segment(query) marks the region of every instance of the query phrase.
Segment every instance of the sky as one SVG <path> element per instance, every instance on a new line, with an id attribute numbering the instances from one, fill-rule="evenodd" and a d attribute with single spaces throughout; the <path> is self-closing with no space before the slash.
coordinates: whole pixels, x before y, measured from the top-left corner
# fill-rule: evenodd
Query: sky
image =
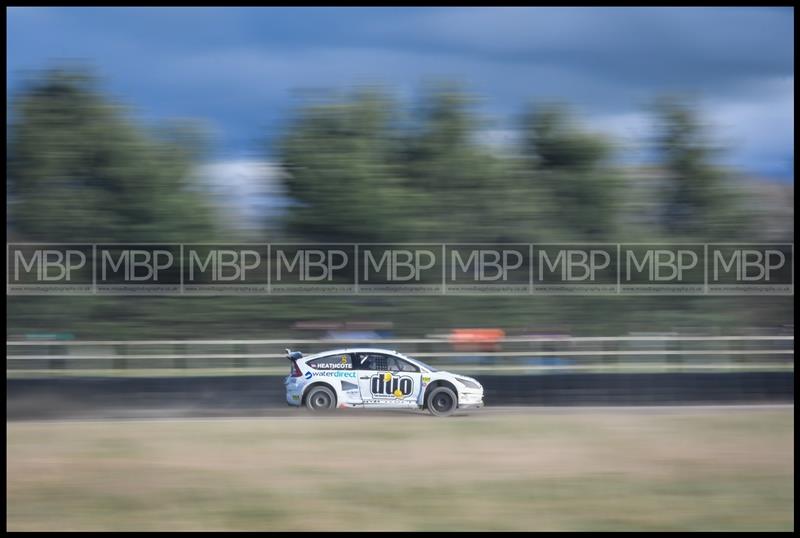
<path id="1" fill-rule="evenodd" d="M 95 68 L 109 93 L 134 108 L 138 117 L 147 122 L 178 118 L 200 118 L 212 134 L 214 165 L 259 163 L 270 150 L 270 143 L 285 126 L 304 89 L 346 90 L 360 84 L 380 84 L 392 89 L 399 99 L 411 102 L 427 81 L 455 80 L 480 97 L 479 113 L 493 120 L 484 133 L 487 143 L 503 144 L 514 139 L 515 120 L 532 102 L 563 101 L 575 106 L 592 129 L 608 132 L 632 147 L 646 137 L 651 124 L 645 109 L 658 96 L 669 92 L 692 96 L 700 104 L 715 140 L 727 148 L 722 160 L 755 176 L 793 182 L 794 68 L 794 11 L 788 8 L 188 8 L 11 8 L 7 9 L 7 90 L 12 96 L 31 72 L 66 61 L 84 61 Z"/>

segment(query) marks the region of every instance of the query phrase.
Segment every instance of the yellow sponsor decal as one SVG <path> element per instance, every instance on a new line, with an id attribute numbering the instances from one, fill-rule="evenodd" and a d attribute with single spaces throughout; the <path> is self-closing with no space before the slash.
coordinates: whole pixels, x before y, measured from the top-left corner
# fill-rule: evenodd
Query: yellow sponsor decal
<path id="1" fill-rule="evenodd" d="M 391 381 L 392 375 L 391 377 L 391 373 L 388 373 L 388 372 L 384 374 L 384 382 L 388 382 Z"/>
<path id="2" fill-rule="evenodd" d="M 404 396 L 402 391 L 398 388 L 393 393 L 396 398 L 403 398 Z"/>

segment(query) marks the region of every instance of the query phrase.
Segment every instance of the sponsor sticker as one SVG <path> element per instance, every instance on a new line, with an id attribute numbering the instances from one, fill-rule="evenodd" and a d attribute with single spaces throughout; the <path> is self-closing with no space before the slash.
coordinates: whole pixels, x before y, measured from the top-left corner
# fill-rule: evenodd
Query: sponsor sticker
<path id="1" fill-rule="evenodd" d="M 322 369 L 352 369 L 352 365 L 345 363 L 319 363 L 315 365 L 315 368 Z"/>
<path id="2" fill-rule="evenodd" d="M 372 376 L 370 382 L 370 386 L 372 395 L 377 398 L 388 398 L 393 397 L 399 399 L 405 398 L 413 393 L 413 378 L 406 376 L 394 376 L 389 372 Z"/>
<path id="3" fill-rule="evenodd" d="M 347 378 L 356 378 L 356 373 L 352 371 L 345 371 L 335 370 L 333 371 L 327 371 L 307 372 L 305 375 L 306 379 L 310 379 L 313 377 L 324 377 Z"/>

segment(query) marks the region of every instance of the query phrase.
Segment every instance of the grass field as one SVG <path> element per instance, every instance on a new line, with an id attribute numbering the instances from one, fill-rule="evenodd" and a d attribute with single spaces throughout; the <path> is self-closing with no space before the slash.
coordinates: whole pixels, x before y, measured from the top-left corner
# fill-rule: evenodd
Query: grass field
<path id="1" fill-rule="evenodd" d="M 419 415 L 391 414 L 323 417 L 271 418 L 193 421 L 185 420 L 112 422 L 7 423 L 7 529 L 12 530 L 191 530 L 440 530 L 451 529 L 476 530 L 793 530 L 794 524 L 793 408 L 775 408 L 620 410 L 538 410 L 506 413 L 488 412 L 442 419 Z"/>

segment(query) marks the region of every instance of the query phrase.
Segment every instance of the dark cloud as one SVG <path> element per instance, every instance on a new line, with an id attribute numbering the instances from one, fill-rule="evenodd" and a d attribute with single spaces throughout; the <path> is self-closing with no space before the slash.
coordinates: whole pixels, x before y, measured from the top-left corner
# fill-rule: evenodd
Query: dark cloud
<path id="1" fill-rule="evenodd" d="M 342 87 L 365 82 L 381 82 L 408 94 L 430 77 L 458 79 L 483 97 L 486 114 L 509 118 L 533 99 L 563 99 L 574 103 L 588 114 L 624 123 L 660 92 L 694 93 L 708 105 L 713 116 L 735 127 L 741 157 L 755 170 L 773 170 L 778 155 L 786 172 L 793 153 L 794 10 L 777 8 L 536 9 L 514 8 L 482 9 L 321 8 L 185 9 L 39 9 L 15 8 L 8 10 L 8 84 L 12 90 L 19 84 L 21 71 L 40 68 L 59 58 L 88 59 L 107 79 L 109 89 L 151 117 L 199 116 L 215 124 L 223 155 L 254 151 L 260 138 L 277 130 L 291 105 L 291 89 L 306 87 Z M 782 113 L 759 114 L 781 106 Z"/>

